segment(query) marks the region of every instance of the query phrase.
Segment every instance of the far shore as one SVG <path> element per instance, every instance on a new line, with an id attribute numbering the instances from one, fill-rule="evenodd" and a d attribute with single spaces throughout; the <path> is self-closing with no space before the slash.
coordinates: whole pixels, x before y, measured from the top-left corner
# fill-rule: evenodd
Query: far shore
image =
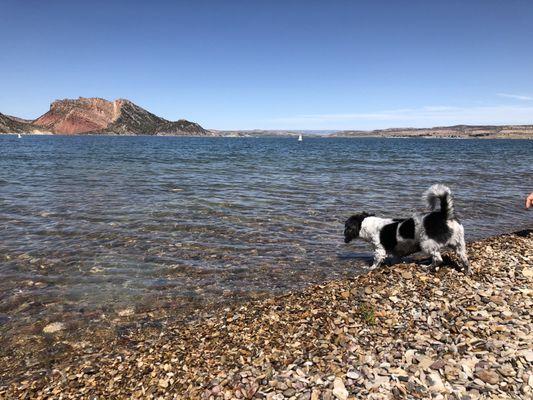
<path id="1" fill-rule="evenodd" d="M 370 135 L 363 134 L 351 135 L 333 134 L 329 135 L 311 134 L 304 134 L 304 140 L 316 138 L 322 138 L 335 139 L 339 138 L 346 139 L 447 139 L 451 140 L 455 139 L 486 140 L 533 140 L 533 131 L 531 134 L 519 135 L 484 135 L 480 136 L 464 135 L 441 136 L 437 135 Z M 20 133 L 21 136 L 47 136 L 70 137 L 79 137 L 88 136 L 93 137 L 98 136 L 121 137 L 156 137 L 213 138 L 297 138 L 300 133 L 280 134 L 250 134 L 246 133 L 201 135 L 169 135 L 125 134 L 101 133 L 67 134 L 59 134 L 47 132 L 40 133 L 34 132 L 32 133 Z M 4 133 L 0 132 L 0 135 L 11 136 L 17 136 L 19 133 Z"/>

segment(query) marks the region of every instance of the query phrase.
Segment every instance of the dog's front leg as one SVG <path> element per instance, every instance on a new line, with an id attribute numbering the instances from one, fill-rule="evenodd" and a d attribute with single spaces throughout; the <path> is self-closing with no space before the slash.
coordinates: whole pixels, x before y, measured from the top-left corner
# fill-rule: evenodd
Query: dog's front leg
<path id="1" fill-rule="evenodd" d="M 382 245 L 378 245 L 375 250 L 374 259 L 372 266 L 369 268 L 372 270 L 378 268 L 385 259 L 386 257 L 386 252 Z"/>
<path id="2" fill-rule="evenodd" d="M 443 262 L 442 256 L 438 250 L 435 250 L 431 252 L 432 262 L 430 266 L 430 271 L 435 272 L 437 269 Z"/>

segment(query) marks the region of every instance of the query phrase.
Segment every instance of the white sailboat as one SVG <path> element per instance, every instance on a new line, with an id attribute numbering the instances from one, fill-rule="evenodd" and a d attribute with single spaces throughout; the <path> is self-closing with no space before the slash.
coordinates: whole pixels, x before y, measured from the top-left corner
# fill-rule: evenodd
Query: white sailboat
<path id="1" fill-rule="evenodd" d="M 301 142 L 303 141 L 303 137 L 301 133 L 298 138 L 298 141 Z"/>
<path id="2" fill-rule="evenodd" d="M 21 134 L 18 134 L 17 136 L 19 139 L 22 138 Z"/>

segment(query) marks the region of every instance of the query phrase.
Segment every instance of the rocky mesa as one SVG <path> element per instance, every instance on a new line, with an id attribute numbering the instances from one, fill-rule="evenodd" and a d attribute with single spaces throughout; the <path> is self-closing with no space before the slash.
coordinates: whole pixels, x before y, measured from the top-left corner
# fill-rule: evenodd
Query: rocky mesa
<path id="1" fill-rule="evenodd" d="M 46 133 L 74 135 L 79 134 L 114 134 L 137 135 L 166 135 L 189 136 L 204 136 L 212 134 L 196 123 L 185 120 L 170 121 L 155 115 L 126 99 L 118 99 L 114 101 L 110 101 L 100 98 L 85 98 L 81 97 L 77 99 L 67 99 L 54 101 L 51 105 L 49 111 L 36 119 L 31 121 L 24 120 L 0 114 L 0 133 Z"/>

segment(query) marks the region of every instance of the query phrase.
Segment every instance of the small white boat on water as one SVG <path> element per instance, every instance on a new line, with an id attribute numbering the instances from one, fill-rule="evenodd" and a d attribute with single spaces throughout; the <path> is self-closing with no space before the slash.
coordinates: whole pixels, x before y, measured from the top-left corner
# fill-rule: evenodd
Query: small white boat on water
<path id="1" fill-rule="evenodd" d="M 303 137 L 301 133 L 298 138 L 298 141 L 301 142 L 303 141 Z"/>
<path id="2" fill-rule="evenodd" d="M 21 134 L 17 134 L 17 136 L 19 139 L 22 138 Z"/>

